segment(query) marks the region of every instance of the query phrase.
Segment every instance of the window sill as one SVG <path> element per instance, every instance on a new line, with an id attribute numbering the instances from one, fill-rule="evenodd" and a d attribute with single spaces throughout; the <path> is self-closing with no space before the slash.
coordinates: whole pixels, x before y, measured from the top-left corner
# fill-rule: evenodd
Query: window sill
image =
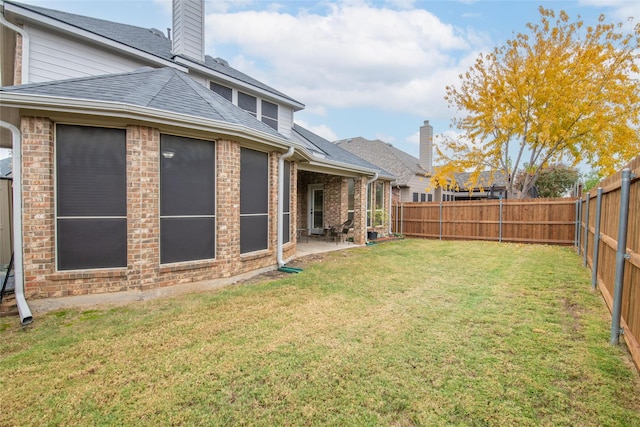
<path id="1" fill-rule="evenodd" d="M 159 273 L 163 274 L 182 271 L 199 269 L 206 268 L 211 268 L 219 264 L 219 261 L 215 259 L 211 259 L 207 260 L 189 261 L 169 264 L 160 265 L 159 269 Z"/>
<path id="2" fill-rule="evenodd" d="M 55 281 L 83 279 L 106 278 L 119 278 L 126 277 L 129 271 L 127 268 L 116 268 L 118 269 L 86 270 L 81 270 L 59 271 L 47 276 L 47 280 Z"/>

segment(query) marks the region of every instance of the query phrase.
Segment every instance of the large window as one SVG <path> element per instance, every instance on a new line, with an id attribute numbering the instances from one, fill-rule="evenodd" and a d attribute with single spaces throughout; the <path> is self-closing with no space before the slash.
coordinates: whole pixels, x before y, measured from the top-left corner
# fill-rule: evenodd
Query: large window
<path id="1" fill-rule="evenodd" d="M 169 135 L 161 135 L 160 154 L 160 257 L 162 264 L 215 258 L 215 143 L 211 142 Z"/>
<path id="2" fill-rule="evenodd" d="M 277 131 L 278 129 L 278 106 L 268 101 L 262 100 L 261 104 L 262 108 L 261 116 L 263 122 L 271 127 Z"/>
<path id="3" fill-rule="evenodd" d="M 268 249 L 268 239 L 269 223 L 268 219 L 269 199 L 269 179 L 268 154 L 245 148 L 241 148 L 240 165 L 240 247 L 241 253 L 247 253 L 265 249 Z"/>
<path id="4" fill-rule="evenodd" d="M 367 225 L 368 227 L 372 225 L 372 206 L 373 202 L 372 195 L 372 185 L 371 183 L 367 185 Z"/>
<path id="5" fill-rule="evenodd" d="M 229 101 L 230 102 L 232 102 L 232 89 L 226 86 L 224 86 L 214 82 L 210 82 L 210 89 Z"/>
<path id="6" fill-rule="evenodd" d="M 383 225 L 385 219 L 384 208 L 384 182 L 377 181 L 375 186 L 376 190 L 375 197 L 375 205 L 374 226 L 378 226 Z"/>
<path id="7" fill-rule="evenodd" d="M 126 189 L 126 131 L 122 129 L 115 129 L 66 125 L 56 125 L 56 232 L 57 266 L 58 270 L 67 270 L 127 267 L 127 212 Z"/>
<path id="8" fill-rule="evenodd" d="M 250 113 L 255 117 L 257 117 L 257 98 L 251 95 L 246 94 L 242 92 L 238 92 L 238 106 L 244 110 Z"/>

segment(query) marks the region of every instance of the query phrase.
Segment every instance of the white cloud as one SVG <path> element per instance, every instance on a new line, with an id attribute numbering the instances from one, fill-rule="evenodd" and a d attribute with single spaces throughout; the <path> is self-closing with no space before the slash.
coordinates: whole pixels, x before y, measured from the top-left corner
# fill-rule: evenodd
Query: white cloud
<path id="1" fill-rule="evenodd" d="M 420 9 L 407 9 L 413 2 L 393 3 L 394 9 L 352 1 L 326 4 L 325 15 L 302 10 L 296 15 L 273 11 L 240 11 L 226 14 L 210 13 L 207 17 L 207 39 L 210 45 L 208 51 L 214 54 L 236 45 L 241 54 L 229 59 L 231 65 L 282 91 L 309 106 L 321 106 L 319 108 L 377 106 L 382 109 L 444 119 L 450 115 L 443 100 L 446 85 L 457 82 L 457 75 L 468 67 L 466 56 L 471 50 L 475 53 L 486 40 L 482 35 L 445 24 L 430 12 Z"/>

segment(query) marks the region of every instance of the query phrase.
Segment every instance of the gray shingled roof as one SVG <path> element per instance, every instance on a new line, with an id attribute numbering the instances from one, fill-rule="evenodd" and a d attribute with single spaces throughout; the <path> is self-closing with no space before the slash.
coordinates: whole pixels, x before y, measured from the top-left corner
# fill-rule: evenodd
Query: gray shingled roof
<path id="1" fill-rule="evenodd" d="M 388 171 L 396 177 L 398 185 L 403 186 L 407 185 L 410 179 L 417 175 L 426 176 L 430 174 L 419 165 L 419 159 L 397 148 L 390 144 L 380 140 L 370 140 L 360 137 L 356 137 L 348 139 L 337 141 L 334 144 Z"/>
<path id="2" fill-rule="evenodd" d="M 58 21 L 109 39 L 122 44 L 175 63 L 175 56 L 172 52 L 172 42 L 160 31 L 89 17 L 11 1 L 5 1 L 5 3 L 12 4 Z M 205 63 L 199 63 L 207 68 L 284 98 L 299 104 L 299 102 L 277 90 L 229 66 L 225 61 L 217 60 L 209 56 L 205 56 Z"/>
<path id="3" fill-rule="evenodd" d="M 393 179 L 394 175 L 386 170 L 362 158 L 347 151 L 314 133 L 294 123 L 293 131 L 302 138 L 309 144 L 316 148 L 315 150 L 311 147 L 306 146 L 313 151 L 325 154 L 328 159 L 339 162 L 375 170 L 379 173 L 380 177 L 384 178 Z"/>
<path id="4" fill-rule="evenodd" d="M 282 135 L 247 112 L 234 105 L 214 92 L 201 85 L 180 71 L 170 68 L 153 69 L 144 68 L 133 72 L 54 81 L 0 88 L 0 91 L 67 98 L 114 102 L 157 109 L 241 125 L 284 139 Z"/>

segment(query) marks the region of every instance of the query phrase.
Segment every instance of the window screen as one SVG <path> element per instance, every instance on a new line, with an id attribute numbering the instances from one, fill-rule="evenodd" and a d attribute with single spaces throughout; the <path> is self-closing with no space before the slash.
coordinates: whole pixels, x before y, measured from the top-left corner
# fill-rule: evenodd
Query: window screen
<path id="1" fill-rule="evenodd" d="M 421 202 L 425 202 L 426 200 L 426 195 L 425 193 L 421 193 L 420 198 L 421 198 Z"/>
<path id="2" fill-rule="evenodd" d="M 230 102 L 232 102 L 232 89 L 226 86 L 224 86 L 214 82 L 210 82 L 210 89 L 221 96 L 226 99 Z"/>
<path id="3" fill-rule="evenodd" d="M 56 241 L 58 270 L 127 267 L 126 149 L 126 131 L 122 129 L 114 129 L 80 126 L 56 125 Z"/>
<path id="4" fill-rule="evenodd" d="M 414 202 L 418 202 L 419 200 L 419 193 L 415 192 L 413 193 L 412 194 L 412 201 Z"/>
<path id="5" fill-rule="evenodd" d="M 253 116 L 257 116 L 257 98 L 253 96 L 246 94 L 242 92 L 238 92 L 238 106 L 244 110 L 252 114 Z"/>
<path id="6" fill-rule="evenodd" d="M 348 220 L 353 220 L 354 218 L 355 195 L 355 182 L 354 178 L 348 178 L 347 182 L 348 184 Z"/>
<path id="7" fill-rule="evenodd" d="M 240 243 L 241 254 L 268 248 L 268 237 L 269 225 L 268 220 L 269 194 L 268 155 L 269 154 L 241 147 L 240 168 Z"/>
<path id="8" fill-rule="evenodd" d="M 215 258 L 215 213 L 216 209 L 215 186 L 215 143 L 201 140 L 169 135 L 161 135 L 160 155 L 160 257 L 163 264 L 177 262 Z"/>
<path id="9" fill-rule="evenodd" d="M 278 106 L 268 101 L 262 100 L 261 104 L 262 108 L 262 121 L 266 124 L 273 128 L 273 129 L 278 130 Z"/>

